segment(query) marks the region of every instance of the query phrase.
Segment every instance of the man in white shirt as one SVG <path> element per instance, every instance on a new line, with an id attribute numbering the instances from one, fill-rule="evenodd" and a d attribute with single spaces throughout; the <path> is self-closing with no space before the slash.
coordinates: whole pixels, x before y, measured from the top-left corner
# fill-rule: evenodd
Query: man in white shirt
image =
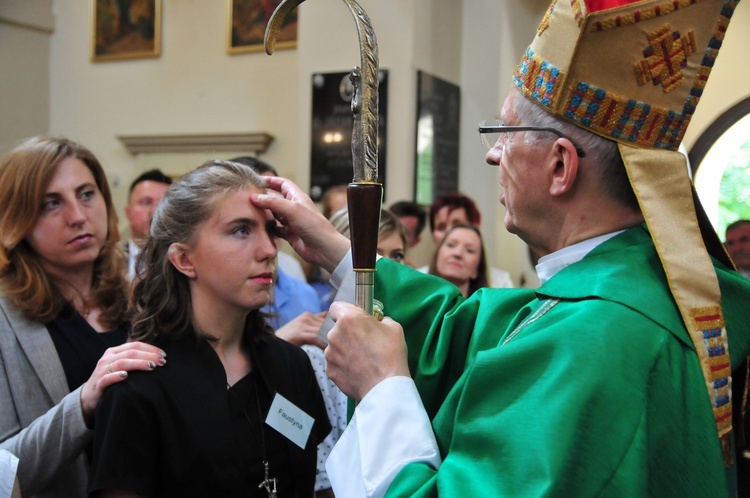
<path id="1" fill-rule="evenodd" d="M 167 189 L 172 182 L 171 178 L 158 169 L 152 169 L 141 174 L 131 183 L 128 201 L 124 211 L 126 216 L 130 223 L 130 236 L 123 247 L 128 257 L 128 277 L 131 281 L 136 276 L 136 261 L 143 245 L 149 234 L 150 225 L 153 214 L 158 204 L 164 196 Z"/>

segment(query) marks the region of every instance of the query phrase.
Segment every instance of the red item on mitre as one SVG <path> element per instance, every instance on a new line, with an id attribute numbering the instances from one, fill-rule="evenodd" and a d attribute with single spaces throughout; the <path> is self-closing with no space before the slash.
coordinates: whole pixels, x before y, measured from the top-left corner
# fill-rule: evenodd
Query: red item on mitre
<path id="1" fill-rule="evenodd" d="M 613 8 L 624 5 L 627 5 L 641 0 L 585 0 L 585 4 L 588 12 L 592 13 Z"/>

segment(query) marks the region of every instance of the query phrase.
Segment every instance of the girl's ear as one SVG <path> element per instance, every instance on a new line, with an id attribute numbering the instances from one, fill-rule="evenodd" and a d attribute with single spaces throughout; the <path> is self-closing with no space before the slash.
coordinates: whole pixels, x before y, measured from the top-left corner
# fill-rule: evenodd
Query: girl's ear
<path id="1" fill-rule="evenodd" d="M 170 246 L 168 252 L 168 257 L 173 266 L 179 271 L 185 275 L 190 279 L 196 279 L 196 274 L 195 269 L 191 261 L 189 253 L 190 249 L 186 244 L 174 242 Z"/>

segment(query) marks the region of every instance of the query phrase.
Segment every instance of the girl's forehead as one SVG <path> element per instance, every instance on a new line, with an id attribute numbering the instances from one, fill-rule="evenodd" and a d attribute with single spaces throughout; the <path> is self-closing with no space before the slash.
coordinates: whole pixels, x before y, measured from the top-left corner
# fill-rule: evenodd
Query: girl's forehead
<path id="1" fill-rule="evenodd" d="M 250 195 L 254 193 L 264 193 L 266 189 L 250 185 L 237 190 L 233 189 L 220 194 L 213 202 L 213 210 L 215 215 L 236 215 L 242 213 L 246 214 L 251 213 L 255 213 L 259 214 L 265 218 L 265 211 L 258 208 L 250 202 Z"/>

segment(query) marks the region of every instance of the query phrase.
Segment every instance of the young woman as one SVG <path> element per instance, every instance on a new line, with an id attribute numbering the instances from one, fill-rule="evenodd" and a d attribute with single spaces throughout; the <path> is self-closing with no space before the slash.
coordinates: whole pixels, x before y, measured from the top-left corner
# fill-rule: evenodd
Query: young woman
<path id="1" fill-rule="evenodd" d="M 402 264 L 405 262 L 406 250 L 408 246 L 406 232 L 403 226 L 395 215 L 390 211 L 386 209 L 382 209 L 378 232 L 377 253 L 383 256 Z"/>
<path id="2" fill-rule="evenodd" d="M 105 388 L 126 378 L 130 370 L 152 370 L 165 362 L 162 350 L 139 342 L 124 344 L 128 328 L 127 293 L 123 255 L 118 248 L 117 219 L 105 174 L 97 158 L 84 147 L 66 139 L 35 137 L 26 140 L 0 161 L 0 447 L 19 457 L 18 475 L 22 496 L 86 497 L 87 464 L 84 452 L 91 440 L 95 408 Z"/>
<path id="3" fill-rule="evenodd" d="M 489 286 L 488 281 L 486 256 L 481 235 L 478 228 L 472 225 L 458 224 L 448 230 L 436 249 L 430 267 L 429 273 L 443 278 L 457 286 L 466 298 L 480 288 Z"/>
<path id="4" fill-rule="evenodd" d="M 106 392 L 98 408 L 90 491 L 98 496 L 313 496 L 317 446 L 331 429 L 312 367 L 304 351 L 275 336 L 259 310 L 271 299 L 273 266 L 276 255 L 274 232 L 276 223 L 269 212 L 254 207 L 249 200 L 251 194 L 265 192 L 264 181 L 247 166 L 223 161 L 211 161 L 178 179 L 168 190 L 152 219 L 151 233 L 141 255 L 142 275 L 136 278 L 131 302 L 136 311 L 131 337 L 158 345 L 169 354 L 170 365 L 149 376 L 133 375 L 128 383 Z"/>

